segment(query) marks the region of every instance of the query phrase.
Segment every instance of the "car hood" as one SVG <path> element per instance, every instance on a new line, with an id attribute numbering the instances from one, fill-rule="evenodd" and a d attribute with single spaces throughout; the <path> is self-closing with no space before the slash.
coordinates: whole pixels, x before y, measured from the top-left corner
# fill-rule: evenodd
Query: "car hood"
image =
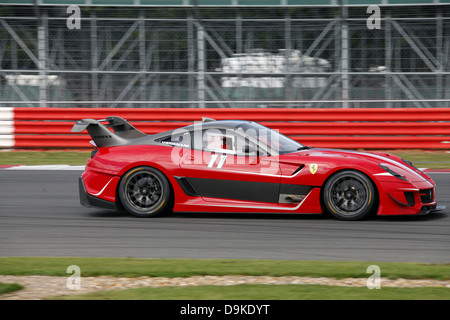
<path id="1" fill-rule="evenodd" d="M 326 158 L 332 157 L 334 161 L 341 159 L 344 164 L 346 160 L 350 163 L 352 159 L 357 159 L 363 162 L 368 162 L 379 165 L 380 164 L 389 167 L 390 169 L 403 176 L 409 181 L 414 182 L 419 182 L 428 181 L 434 184 L 431 178 L 413 166 L 404 161 L 401 157 L 392 154 L 379 152 L 363 152 L 346 150 L 315 148 L 304 150 L 291 154 L 293 158 L 290 158 L 293 160 L 297 157 L 302 157 L 303 161 L 305 155 L 308 155 L 312 161 L 326 161 Z M 389 175 L 389 174 L 380 168 L 379 173 Z"/>

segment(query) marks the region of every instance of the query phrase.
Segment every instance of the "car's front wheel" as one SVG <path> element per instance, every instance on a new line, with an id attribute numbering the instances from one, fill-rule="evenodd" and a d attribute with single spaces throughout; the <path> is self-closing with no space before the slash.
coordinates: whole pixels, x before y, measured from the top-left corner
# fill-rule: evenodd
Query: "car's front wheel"
<path id="1" fill-rule="evenodd" d="M 346 170 L 338 172 L 329 178 L 325 184 L 323 192 L 323 198 L 326 209 L 335 217 L 341 220 L 359 220 L 368 217 L 373 210 L 376 202 L 376 192 L 372 183 L 368 177 L 361 172 L 350 170 Z"/>
<path id="2" fill-rule="evenodd" d="M 162 172 L 152 167 L 143 166 L 129 170 L 122 178 L 119 185 L 119 196 L 121 203 L 126 210 L 132 214 L 139 217 L 153 217 L 162 213 L 168 208 L 171 196 L 171 192 L 170 183 Z"/>

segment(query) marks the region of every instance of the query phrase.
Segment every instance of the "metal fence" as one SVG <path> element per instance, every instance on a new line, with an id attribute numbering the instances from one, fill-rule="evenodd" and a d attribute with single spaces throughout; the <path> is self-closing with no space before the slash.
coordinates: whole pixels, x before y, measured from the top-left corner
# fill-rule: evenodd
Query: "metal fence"
<path id="1" fill-rule="evenodd" d="M 361 107 L 450 107 L 450 5 L 423 6 L 380 6 L 380 29 L 369 29 L 367 6 L 222 8 L 94 7 L 81 7 L 80 29 L 68 29 L 67 6 L 0 6 L 0 106 L 96 107 L 300 107 L 356 108 Z"/>

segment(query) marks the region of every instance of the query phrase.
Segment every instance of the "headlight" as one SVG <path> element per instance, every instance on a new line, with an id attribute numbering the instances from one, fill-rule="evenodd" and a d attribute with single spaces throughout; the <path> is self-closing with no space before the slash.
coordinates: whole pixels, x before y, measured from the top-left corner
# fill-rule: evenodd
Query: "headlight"
<path id="1" fill-rule="evenodd" d="M 380 168 L 381 168 L 395 177 L 401 180 L 407 181 L 407 179 L 403 176 L 389 168 L 389 167 L 385 165 L 379 164 Z"/>

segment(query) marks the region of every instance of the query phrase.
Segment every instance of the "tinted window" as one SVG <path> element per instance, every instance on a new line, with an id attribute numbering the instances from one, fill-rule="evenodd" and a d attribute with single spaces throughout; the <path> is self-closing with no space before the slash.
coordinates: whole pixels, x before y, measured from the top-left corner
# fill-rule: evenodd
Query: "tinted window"
<path id="1" fill-rule="evenodd" d="M 242 132 L 244 135 L 252 137 L 256 140 L 261 148 L 265 148 L 273 151 L 280 154 L 288 153 L 296 151 L 304 146 L 297 142 L 281 134 L 275 130 L 270 129 L 257 123 L 251 122 L 244 122 L 236 127 L 237 132 Z"/>

